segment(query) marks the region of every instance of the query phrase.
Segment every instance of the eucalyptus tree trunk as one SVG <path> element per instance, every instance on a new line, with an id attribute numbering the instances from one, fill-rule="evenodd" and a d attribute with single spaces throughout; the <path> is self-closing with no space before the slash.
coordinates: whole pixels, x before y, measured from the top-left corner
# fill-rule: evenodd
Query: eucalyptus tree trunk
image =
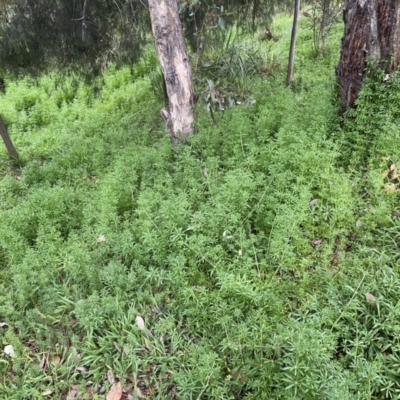
<path id="1" fill-rule="evenodd" d="M 86 38 L 87 22 L 87 10 L 88 0 L 85 0 L 84 2 L 82 14 L 82 42 L 85 42 Z"/>
<path id="2" fill-rule="evenodd" d="M 343 14 L 345 26 L 342 42 L 340 59 L 336 70 L 342 107 L 342 111 L 354 106 L 366 72 L 367 63 L 372 62 L 384 69 L 387 74 L 391 73 L 397 68 L 400 58 L 400 0 L 347 0 Z"/>
<path id="3" fill-rule="evenodd" d="M 169 108 L 164 108 L 161 112 L 174 145 L 179 142 L 184 142 L 188 137 L 194 133 L 194 118 L 193 107 L 195 103 L 195 96 L 190 65 L 184 42 L 182 28 L 176 0 L 149 0 L 149 6 L 156 51 L 161 67 L 164 76 L 168 99 L 169 104 Z"/>
<path id="4" fill-rule="evenodd" d="M 19 159 L 19 156 L 15 148 L 9 135 L 3 120 L 0 115 L 0 135 L 6 147 L 8 154 L 13 158 L 17 160 Z"/>
<path id="5" fill-rule="evenodd" d="M 294 16 L 293 23 L 291 38 L 288 67 L 287 73 L 287 77 L 286 81 L 287 85 L 290 85 L 293 79 L 294 60 L 295 52 L 295 46 L 297 34 L 299 16 L 300 14 L 300 0 L 295 0 Z"/>

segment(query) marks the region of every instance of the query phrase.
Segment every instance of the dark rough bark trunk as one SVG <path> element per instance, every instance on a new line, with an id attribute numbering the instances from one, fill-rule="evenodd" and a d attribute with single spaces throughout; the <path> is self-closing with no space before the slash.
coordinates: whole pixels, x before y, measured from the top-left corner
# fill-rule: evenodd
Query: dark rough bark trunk
<path id="1" fill-rule="evenodd" d="M 163 108 L 162 114 L 173 143 L 185 141 L 190 135 L 194 133 L 194 119 L 193 108 L 195 101 L 195 95 L 192 82 L 192 78 L 190 65 L 184 42 L 181 23 L 179 17 L 176 0 L 149 0 L 149 4 L 152 27 L 156 50 L 157 54 L 165 80 L 169 104 L 169 109 Z"/>
<path id="2" fill-rule="evenodd" d="M 295 46 L 297 34 L 299 16 L 300 14 L 300 0 L 295 0 L 295 4 L 294 15 L 291 39 L 288 67 L 286 83 L 290 85 L 293 79 L 294 58 L 295 52 Z"/>
<path id="3" fill-rule="evenodd" d="M 397 68 L 400 58 L 400 0 L 347 0 L 343 15 L 345 27 L 342 43 L 340 59 L 337 69 L 337 75 L 342 106 L 342 111 L 354 106 L 366 72 L 367 63 L 370 61 L 377 64 L 387 73 L 391 73 Z"/>
<path id="4" fill-rule="evenodd" d="M 8 154 L 13 158 L 18 160 L 19 156 L 12 142 L 4 123 L 0 115 L 0 135 L 6 147 Z"/>

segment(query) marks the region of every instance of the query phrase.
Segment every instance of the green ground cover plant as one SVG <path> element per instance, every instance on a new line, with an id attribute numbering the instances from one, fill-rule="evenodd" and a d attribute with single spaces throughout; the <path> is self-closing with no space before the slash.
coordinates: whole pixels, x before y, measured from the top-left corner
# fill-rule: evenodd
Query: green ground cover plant
<path id="1" fill-rule="evenodd" d="M 176 399 L 322 399 L 355 400 L 400 398 L 399 367 L 400 363 L 399 200 L 399 78 L 372 71 L 361 95 L 357 110 L 339 118 L 334 71 L 342 26 L 335 28 L 324 56 L 315 53 L 312 34 L 304 20 L 299 31 L 294 87 L 284 86 L 283 68 L 266 75 L 253 74 L 245 83 L 255 103 L 250 106 L 229 107 L 215 114 L 218 125 L 212 122 L 204 103 L 197 104 L 198 133 L 187 145 L 173 150 L 158 112 L 162 105 L 152 79 L 145 74 L 152 57 L 130 68 L 108 71 L 101 80 L 90 85 L 71 79 L 55 86 L 58 76 L 46 76 L 36 80 L 7 81 L 6 94 L 0 94 L 0 110 L 23 161 L 16 165 L 0 150 L 0 350 L 11 345 L 16 356 L 0 355 L 0 397 L 6 399 L 104 399 L 117 380 L 125 390 L 123 398 Z M 271 29 L 280 37 L 267 54 L 284 63 L 290 32 L 290 18 L 282 15 Z"/>

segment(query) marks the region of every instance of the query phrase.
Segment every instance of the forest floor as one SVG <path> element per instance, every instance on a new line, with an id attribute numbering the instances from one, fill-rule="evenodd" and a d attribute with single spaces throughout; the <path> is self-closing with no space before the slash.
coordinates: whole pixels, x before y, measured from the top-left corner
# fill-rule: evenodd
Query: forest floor
<path id="1" fill-rule="evenodd" d="M 399 398 L 400 322 L 400 215 L 398 167 L 400 163 L 400 82 L 395 75 L 384 83 L 380 71 L 371 71 L 356 110 L 340 118 L 335 77 L 342 25 L 331 34 L 326 55 L 315 52 L 308 19 L 301 19 L 296 55 L 294 85 L 285 87 L 285 72 L 292 19 L 282 15 L 271 28 L 277 40 L 265 43 L 250 37 L 224 53 L 236 56 L 212 64 L 216 79 L 203 90 L 202 97 L 224 85 L 225 66 L 237 70 L 235 93 L 226 95 L 227 101 L 242 104 L 215 111 L 215 126 L 202 100 L 197 105 L 197 134 L 188 145 L 173 150 L 160 117 L 159 75 L 152 52 L 132 68 L 110 69 L 101 80 L 89 85 L 69 78 L 56 86 L 57 76 L 6 81 L 7 91 L 0 95 L 0 110 L 21 157 L 21 163 L 10 161 L 2 147 L 0 158 L 0 399 L 140 399 L 322 399 L 355 400 Z"/>

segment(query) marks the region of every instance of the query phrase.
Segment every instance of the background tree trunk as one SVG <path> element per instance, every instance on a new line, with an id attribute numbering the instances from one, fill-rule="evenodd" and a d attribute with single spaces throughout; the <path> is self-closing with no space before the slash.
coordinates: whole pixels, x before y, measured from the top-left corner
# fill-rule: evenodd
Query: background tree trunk
<path id="1" fill-rule="evenodd" d="M 9 135 L 3 120 L 0 115 L 0 135 L 6 147 L 8 154 L 12 157 L 17 160 L 19 159 L 19 156 L 15 148 Z"/>
<path id="2" fill-rule="evenodd" d="M 169 109 L 163 108 L 162 114 L 174 145 L 179 141 L 185 141 L 194 131 L 194 116 L 192 108 L 195 103 L 195 96 L 192 81 L 192 77 L 190 65 L 183 38 L 181 23 L 178 12 L 177 4 L 176 0 L 149 0 L 150 13 L 153 33 L 157 55 L 160 62 L 165 81 L 169 103 Z"/>
<path id="3" fill-rule="evenodd" d="M 286 83 L 290 85 L 293 79 L 294 58 L 295 52 L 295 46 L 297 34 L 299 16 L 300 12 L 300 0 L 295 0 L 295 4 L 294 15 L 291 39 L 288 67 Z"/>
<path id="4" fill-rule="evenodd" d="M 345 26 L 344 35 L 342 42 L 340 59 L 337 69 L 337 75 L 342 106 L 342 111 L 354 106 L 364 78 L 368 60 L 374 62 L 387 73 L 392 73 L 398 65 L 400 57 L 400 0 L 347 0 L 343 15 Z"/>

